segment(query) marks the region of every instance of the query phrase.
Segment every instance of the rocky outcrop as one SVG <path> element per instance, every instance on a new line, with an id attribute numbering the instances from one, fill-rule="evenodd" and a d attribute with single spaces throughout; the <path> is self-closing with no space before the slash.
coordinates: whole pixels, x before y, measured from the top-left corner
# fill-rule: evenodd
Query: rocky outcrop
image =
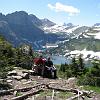
<path id="1" fill-rule="evenodd" d="M 29 79 L 29 73 L 27 72 L 18 72 L 15 70 L 8 72 L 8 79 L 14 79 L 18 80 L 25 79 Z M 9 81 L 8 82 L 9 84 Z"/>
<path id="2" fill-rule="evenodd" d="M 56 25 L 55 23 L 45 18 L 41 20 L 42 22 L 42 26 L 50 27 Z"/>
<path id="3" fill-rule="evenodd" d="M 9 71 L 8 74 L 8 76 L 12 76 L 12 75 L 16 76 L 17 74 L 16 70 L 12 70 L 14 71 Z"/>

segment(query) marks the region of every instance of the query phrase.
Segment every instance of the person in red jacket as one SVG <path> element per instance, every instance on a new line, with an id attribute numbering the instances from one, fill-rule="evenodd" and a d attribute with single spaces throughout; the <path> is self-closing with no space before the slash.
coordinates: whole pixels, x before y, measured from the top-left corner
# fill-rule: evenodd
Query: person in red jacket
<path id="1" fill-rule="evenodd" d="M 35 63 L 38 65 L 44 65 L 44 62 L 42 56 L 40 56 Z"/>
<path id="2" fill-rule="evenodd" d="M 45 60 L 44 61 L 42 56 L 38 57 L 40 58 L 35 58 L 33 61 L 35 65 L 35 70 L 37 74 L 42 75 L 43 75 L 44 72 Z"/>

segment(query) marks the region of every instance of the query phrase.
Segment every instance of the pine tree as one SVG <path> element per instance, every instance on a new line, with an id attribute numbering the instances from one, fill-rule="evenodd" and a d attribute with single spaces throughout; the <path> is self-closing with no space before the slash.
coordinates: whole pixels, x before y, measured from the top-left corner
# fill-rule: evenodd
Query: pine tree
<path id="1" fill-rule="evenodd" d="M 82 55 L 80 55 L 78 61 L 78 66 L 80 70 L 84 70 L 84 63 L 82 57 Z"/>
<path id="2" fill-rule="evenodd" d="M 76 57 L 72 58 L 72 63 L 71 68 L 74 76 L 77 76 L 78 68 L 78 66 L 75 58 Z"/>

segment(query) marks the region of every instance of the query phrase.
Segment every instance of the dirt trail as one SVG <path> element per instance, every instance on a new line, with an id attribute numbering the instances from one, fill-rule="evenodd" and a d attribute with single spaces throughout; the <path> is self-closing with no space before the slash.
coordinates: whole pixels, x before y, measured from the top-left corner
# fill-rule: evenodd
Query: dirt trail
<path id="1" fill-rule="evenodd" d="M 44 78 L 40 76 L 37 76 L 29 75 L 29 78 L 27 79 L 23 79 L 23 78 L 19 80 L 17 80 L 12 78 L 6 79 L 8 80 L 12 80 L 8 83 L 11 85 L 12 85 L 13 89 L 27 88 L 30 87 L 40 84 L 51 84 L 48 86 L 53 87 L 54 87 L 55 90 L 55 88 L 59 90 L 63 89 L 67 90 L 65 89 L 69 90 L 67 89 L 74 89 L 79 88 L 74 84 L 76 83 L 72 83 L 75 81 L 73 81 L 70 83 L 68 83 L 68 80 L 63 79 L 59 78 L 61 79 L 57 78 L 59 79 L 52 79 Z M 22 91 L 17 92 L 19 91 L 14 91 L 12 92 L 8 95 L 6 95 L 0 96 L 0 100 L 11 100 L 11 99 L 16 97 L 17 99 L 17 97 L 22 95 L 26 96 L 23 94 L 28 94 L 30 91 L 30 93 L 32 92 L 30 89 L 29 91 L 24 91 L 26 92 Z M 22 70 L 16 69 L 16 72 L 20 74 L 24 71 L 24 72 L 26 71 L 27 73 L 27 70 Z M 89 99 L 92 100 L 100 100 L 100 95 L 95 96 L 93 99 Z M 58 99 L 56 100 L 60 99 L 58 100 L 64 100 L 66 99 L 62 99 L 58 97 L 57 96 L 55 100 Z M 49 91 L 48 89 L 46 90 L 45 86 L 44 85 L 43 90 L 44 90 Z M 32 100 L 32 97 L 28 97 L 31 98 L 28 100 Z M 71 96 L 74 95 L 72 92 Z M 35 90 L 39 90 L 37 89 L 39 88 L 35 89 Z M 45 97 L 49 98 L 48 96 Z M 77 93 L 77 92 L 75 89 L 76 93 Z M 25 99 L 20 99 L 23 100 Z M 25 100 L 27 100 L 26 98 Z M 56 91 L 57 93 L 57 90 Z"/>

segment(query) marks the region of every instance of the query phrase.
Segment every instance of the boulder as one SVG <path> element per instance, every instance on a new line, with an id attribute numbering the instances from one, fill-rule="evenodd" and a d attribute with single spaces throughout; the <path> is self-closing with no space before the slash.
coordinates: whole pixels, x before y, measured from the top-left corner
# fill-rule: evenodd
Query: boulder
<path id="1" fill-rule="evenodd" d="M 22 78 L 22 76 L 13 76 L 11 77 L 17 80 L 21 80 Z"/>
<path id="2" fill-rule="evenodd" d="M 13 94 L 15 96 L 17 96 L 17 91 L 14 91 Z"/>
<path id="3" fill-rule="evenodd" d="M 69 83 L 75 83 L 76 82 L 76 78 L 74 77 L 70 78 L 66 81 Z"/>
<path id="4" fill-rule="evenodd" d="M 11 83 L 13 81 L 11 80 L 7 80 L 7 83 Z"/>
<path id="5" fill-rule="evenodd" d="M 75 88 L 76 82 L 77 81 L 75 77 L 71 77 L 73 78 L 69 78 L 67 81 L 67 84 L 69 84 L 69 87 L 74 88 Z"/>
<path id="6" fill-rule="evenodd" d="M 22 73 L 21 77 L 25 79 L 29 79 L 29 73 Z"/>
<path id="7" fill-rule="evenodd" d="M 16 76 L 17 74 L 16 70 L 12 70 L 14 71 L 9 71 L 8 74 L 8 76 L 12 76 L 12 75 Z"/>
<path id="8" fill-rule="evenodd" d="M 29 73 L 29 71 L 27 70 L 23 70 L 22 73 Z"/>
<path id="9" fill-rule="evenodd" d="M 29 73 L 30 75 L 34 75 L 35 73 L 33 70 L 29 70 Z"/>

